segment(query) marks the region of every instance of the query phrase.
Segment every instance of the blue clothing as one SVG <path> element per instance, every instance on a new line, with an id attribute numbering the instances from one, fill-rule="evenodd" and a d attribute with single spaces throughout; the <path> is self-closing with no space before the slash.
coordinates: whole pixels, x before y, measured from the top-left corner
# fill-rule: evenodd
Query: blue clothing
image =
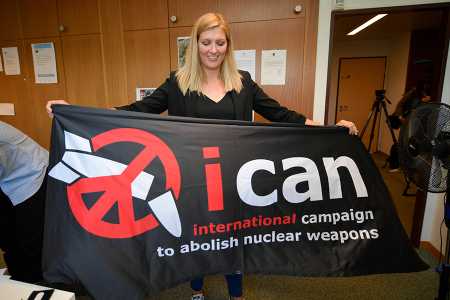
<path id="1" fill-rule="evenodd" d="M 6 123 L 0 121 L 0 188 L 8 197 L 14 206 L 23 202 L 35 194 L 40 188 L 44 180 L 48 163 L 48 151 L 43 148 L 29 137 L 17 129 Z"/>
<path id="2" fill-rule="evenodd" d="M 242 283 L 243 276 L 241 272 L 235 272 L 237 273 L 229 274 L 225 275 L 225 276 L 227 283 L 228 288 L 228 292 L 231 297 L 242 297 L 243 294 Z M 191 289 L 198 292 L 203 290 L 203 277 L 200 277 L 195 279 L 191 281 Z"/>

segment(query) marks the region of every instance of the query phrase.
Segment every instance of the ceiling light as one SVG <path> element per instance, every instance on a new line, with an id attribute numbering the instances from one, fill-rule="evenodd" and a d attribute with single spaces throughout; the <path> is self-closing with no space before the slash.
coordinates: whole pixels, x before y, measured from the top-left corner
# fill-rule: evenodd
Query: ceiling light
<path id="1" fill-rule="evenodd" d="M 353 30 L 346 35 L 354 35 L 367 27 L 381 19 L 387 15 L 388 14 L 379 14 L 377 15 L 366 22 Z"/>

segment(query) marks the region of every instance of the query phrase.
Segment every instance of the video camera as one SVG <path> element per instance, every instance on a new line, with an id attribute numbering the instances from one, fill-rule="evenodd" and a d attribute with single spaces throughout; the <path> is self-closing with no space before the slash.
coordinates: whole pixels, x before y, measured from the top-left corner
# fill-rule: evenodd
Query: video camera
<path id="1" fill-rule="evenodd" d="M 375 90 L 376 99 L 379 100 L 381 100 L 385 98 L 385 94 L 386 90 L 382 89 L 378 90 Z"/>

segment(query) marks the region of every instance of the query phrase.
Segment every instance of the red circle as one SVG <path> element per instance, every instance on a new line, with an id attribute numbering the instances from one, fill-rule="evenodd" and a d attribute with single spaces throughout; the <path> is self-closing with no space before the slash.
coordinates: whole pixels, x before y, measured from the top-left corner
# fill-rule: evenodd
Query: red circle
<path id="1" fill-rule="evenodd" d="M 160 225 L 152 213 L 135 221 L 131 191 L 131 183 L 148 165 L 156 156 L 161 160 L 166 177 L 166 190 L 171 190 L 175 199 L 178 200 L 180 192 L 181 182 L 180 168 L 172 151 L 162 140 L 147 131 L 130 128 L 117 128 L 102 133 L 92 138 L 93 151 L 97 151 L 103 147 L 118 142 L 129 142 L 141 144 L 144 148 L 139 153 L 120 175 L 86 178 L 82 178 L 75 183 L 67 187 L 68 200 L 72 211 L 79 224 L 86 230 L 95 235 L 108 238 L 129 238 L 153 229 Z M 116 202 L 118 204 L 119 220 L 117 224 L 101 220 Z M 83 193 L 104 192 L 92 207 L 88 208 L 82 198 Z"/>

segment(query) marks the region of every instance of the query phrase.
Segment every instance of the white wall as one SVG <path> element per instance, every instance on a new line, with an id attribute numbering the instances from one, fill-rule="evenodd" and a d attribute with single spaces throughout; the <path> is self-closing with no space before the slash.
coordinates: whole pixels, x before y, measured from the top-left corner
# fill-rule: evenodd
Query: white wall
<path id="1" fill-rule="evenodd" d="M 316 62 L 315 86 L 314 103 L 314 110 L 313 119 L 323 123 L 325 115 L 326 91 L 328 72 L 329 43 L 331 14 L 335 4 L 335 0 L 320 0 L 319 9 L 319 17 Z M 439 228 L 437 227 L 436 220 L 442 220 L 442 200 L 439 199 L 435 200 L 433 196 L 428 196 L 422 233 L 422 240 L 430 241 L 439 250 Z M 401 6 L 448 2 L 448 0 L 397 0 L 393 1 L 389 0 L 344 0 L 344 9 L 347 10 L 371 8 Z M 449 61 L 447 61 L 446 72 L 442 97 L 447 102 L 450 98 L 450 70 Z"/>

